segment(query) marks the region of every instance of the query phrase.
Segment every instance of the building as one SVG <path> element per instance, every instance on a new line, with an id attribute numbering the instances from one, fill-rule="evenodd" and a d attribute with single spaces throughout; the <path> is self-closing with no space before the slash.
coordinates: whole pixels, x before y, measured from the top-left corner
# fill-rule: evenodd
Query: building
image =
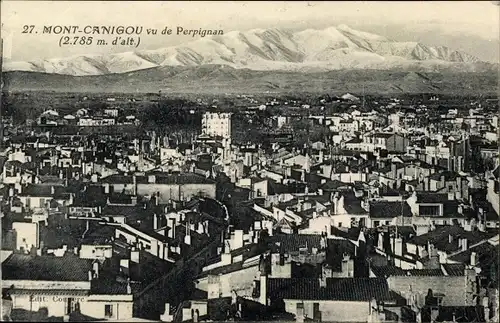
<path id="1" fill-rule="evenodd" d="M 69 254 L 62 257 L 27 255 L 12 253 L 2 262 L 2 289 L 6 291 L 12 300 L 12 306 L 11 317 L 20 316 L 29 311 L 31 317 L 19 319 L 32 321 L 37 319 L 58 318 L 66 321 L 71 320 L 80 321 L 84 318 L 124 320 L 132 318 L 133 301 L 132 288 L 129 282 L 120 283 L 112 280 L 99 280 L 99 263 L 90 259 L 81 259 L 77 255 Z"/>
<path id="2" fill-rule="evenodd" d="M 115 174 L 101 179 L 101 184 L 104 188 L 106 194 L 113 192 L 126 192 L 132 195 L 142 195 L 157 196 L 160 203 L 166 203 L 170 200 L 188 200 L 192 197 L 201 195 L 211 198 L 215 198 L 216 188 L 216 182 L 199 175 L 191 173 L 177 174 L 172 174 L 157 172 L 157 173 L 126 175 Z"/>
<path id="3" fill-rule="evenodd" d="M 395 304 L 395 296 L 390 291 L 386 279 L 370 278 L 322 278 L 318 279 L 300 278 L 295 279 L 281 278 L 268 278 L 262 275 L 260 281 L 260 296 L 264 296 L 262 300 L 267 303 L 266 297 L 272 303 L 283 300 L 286 312 L 294 314 L 298 321 L 312 320 L 342 322 L 364 322 L 374 320 L 382 322 L 390 320 L 388 316 L 398 318 L 397 311 L 391 312 L 388 307 L 382 309 L 384 305 Z"/>
<path id="4" fill-rule="evenodd" d="M 203 114 L 202 121 L 202 134 L 215 137 L 215 136 L 219 136 L 223 138 L 227 139 L 231 138 L 232 130 L 232 113 L 214 113 L 208 112 Z"/>

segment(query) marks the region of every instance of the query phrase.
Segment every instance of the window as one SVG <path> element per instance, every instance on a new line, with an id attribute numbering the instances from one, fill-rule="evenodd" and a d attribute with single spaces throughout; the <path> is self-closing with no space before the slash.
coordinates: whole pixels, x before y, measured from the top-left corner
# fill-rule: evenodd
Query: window
<path id="1" fill-rule="evenodd" d="M 113 305 L 111 305 L 107 304 L 106 306 L 105 304 L 105 316 L 106 318 L 110 318 L 113 317 Z"/>
<path id="2" fill-rule="evenodd" d="M 378 227 L 380 225 L 380 221 L 374 221 L 374 227 Z"/>
<path id="3" fill-rule="evenodd" d="M 339 222 L 338 225 L 339 228 L 342 227 L 342 222 Z"/>
<path id="4" fill-rule="evenodd" d="M 420 205 L 419 208 L 419 215 L 424 216 L 440 216 L 440 206 L 438 205 Z"/>

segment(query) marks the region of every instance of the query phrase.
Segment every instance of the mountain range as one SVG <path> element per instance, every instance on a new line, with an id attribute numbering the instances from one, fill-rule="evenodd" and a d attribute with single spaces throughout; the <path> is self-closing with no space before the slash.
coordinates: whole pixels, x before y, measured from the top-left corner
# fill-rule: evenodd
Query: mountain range
<path id="1" fill-rule="evenodd" d="M 256 71 L 319 72 L 356 69 L 437 72 L 444 70 L 453 70 L 463 72 L 480 72 L 491 71 L 499 66 L 482 61 L 472 55 L 443 46 L 427 46 L 418 42 L 397 42 L 382 36 L 353 29 L 345 25 L 340 25 L 320 30 L 310 29 L 294 32 L 278 29 L 255 29 L 243 32 L 234 31 L 218 36 L 208 36 L 184 44 L 153 50 L 144 50 L 104 55 L 84 55 L 35 61 L 4 62 L 3 71 L 22 71 L 79 76 L 91 76 L 124 73 L 152 68 L 173 67 L 225 66 L 234 69 L 242 69 Z"/>

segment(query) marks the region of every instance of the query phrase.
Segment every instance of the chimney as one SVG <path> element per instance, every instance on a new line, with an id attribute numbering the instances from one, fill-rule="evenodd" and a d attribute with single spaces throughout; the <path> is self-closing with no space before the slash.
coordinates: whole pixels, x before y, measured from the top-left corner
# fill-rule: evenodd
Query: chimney
<path id="1" fill-rule="evenodd" d="M 395 254 L 399 256 L 403 256 L 403 239 L 398 237 L 394 239 L 395 251 L 394 249 Z"/>
<path id="2" fill-rule="evenodd" d="M 392 178 L 395 179 L 397 178 L 397 166 L 394 162 L 393 164 L 392 162 L 391 167 Z"/>
<path id="3" fill-rule="evenodd" d="M 88 273 L 88 280 L 91 281 L 92 281 L 93 273 L 92 275 L 92 270 L 89 270 Z"/>
<path id="4" fill-rule="evenodd" d="M 234 235 L 232 235 L 233 240 L 232 243 L 233 241 L 232 247 L 233 245 L 233 249 L 237 249 L 243 247 L 244 245 L 244 231 L 242 230 L 235 230 L 234 233 Z"/>
<path id="5" fill-rule="evenodd" d="M 305 318 L 304 313 L 304 304 L 302 303 L 298 303 L 297 305 L 296 322 L 303 323 Z"/>
<path id="6" fill-rule="evenodd" d="M 185 231 L 184 243 L 188 245 L 191 245 L 190 224 L 189 222 L 185 224 L 186 232 Z"/>
<path id="7" fill-rule="evenodd" d="M 176 228 L 177 222 L 176 224 L 176 219 L 172 219 L 171 236 L 172 234 L 171 238 L 175 238 L 176 234 Z"/>
<path id="8" fill-rule="evenodd" d="M 325 274 L 323 273 L 322 273 L 319 279 L 319 287 L 321 288 L 325 288 L 327 287 L 327 283 L 326 281 L 327 279 Z"/>
<path id="9" fill-rule="evenodd" d="M 51 195 L 55 195 L 55 187 L 53 186 L 51 186 Z"/>
<path id="10" fill-rule="evenodd" d="M 261 273 L 260 278 L 260 289 L 259 302 L 264 305 L 267 306 L 267 274 L 265 273 Z"/>
<path id="11" fill-rule="evenodd" d="M 130 261 L 135 263 L 139 263 L 139 251 L 134 248 L 133 248 L 131 252 L 130 253 Z"/>
<path id="12" fill-rule="evenodd" d="M 98 278 L 99 276 L 99 262 L 95 261 L 93 264 L 93 266 L 94 278 Z"/>
<path id="13" fill-rule="evenodd" d="M 462 237 L 461 242 L 462 251 L 466 251 L 468 248 L 468 243 L 467 238 L 463 238 Z"/>
<path id="14" fill-rule="evenodd" d="M 445 176 L 443 175 L 441 175 L 440 180 L 440 188 L 445 187 Z"/>
<path id="15" fill-rule="evenodd" d="M 453 241 L 453 237 L 450 233 L 449 235 L 449 243 L 450 245 Z"/>
<path id="16" fill-rule="evenodd" d="M 488 322 L 490 321 L 490 312 L 489 299 L 488 297 L 484 297 L 482 300 L 482 304 L 484 309 L 484 317 L 487 323 Z"/>
<path id="17" fill-rule="evenodd" d="M 225 252 L 221 254 L 221 263 L 224 265 L 228 265 L 232 263 L 232 257 L 231 253 L 227 252 Z"/>
<path id="18" fill-rule="evenodd" d="M 127 281 L 127 294 L 132 294 L 132 291 L 130 282 L 130 278 L 128 278 Z"/>
<path id="19" fill-rule="evenodd" d="M 37 256 L 37 249 L 33 244 L 30 249 L 30 255 L 33 257 Z"/>
<path id="20" fill-rule="evenodd" d="M 470 265 L 472 266 L 476 266 L 477 262 L 477 256 L 476 252 L 472 252 L 470 258 Z"/>
<path id="21" fill-rule="evenodd" d="M 156 230 L 157 230 L 159 226 L 158 225 L 158 216 L 157 214 L 153 214 L 153 229 Z"/>

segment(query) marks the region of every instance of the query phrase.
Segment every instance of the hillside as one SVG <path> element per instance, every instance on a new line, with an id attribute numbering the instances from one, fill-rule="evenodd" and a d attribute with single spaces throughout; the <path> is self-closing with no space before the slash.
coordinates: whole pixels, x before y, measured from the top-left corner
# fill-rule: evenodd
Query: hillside
<path id="1" fill-rule="evenodd" d="M 160 90 L 166 93 L 252 93 L 275 92 L 303 92 L 318 93 L 341 92 L 359 93 L 362 87 L 366 93 L 412 93 L 485 94 L 497 93 L 498 74 L 490 72 L 471 73 L 447 71 L 437 73 L 418 71 L 342 70 L 321 72 L 255 71 L 247 69 L 236 69 L 231 67 L 218 65 L 207 65 L 198 67 L 158 67 L 125 73 L 94 76 L 76 76 L 16 71 L 3 73 L 5 90 L 14 91 L 99 92 L 156 92 Z"/>

